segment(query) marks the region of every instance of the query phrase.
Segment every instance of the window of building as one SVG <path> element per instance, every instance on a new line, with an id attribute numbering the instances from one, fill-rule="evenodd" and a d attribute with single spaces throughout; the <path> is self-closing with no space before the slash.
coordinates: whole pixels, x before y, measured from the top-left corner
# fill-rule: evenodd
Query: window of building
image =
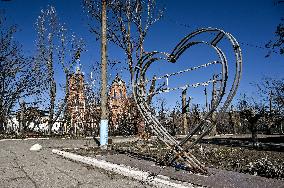
<path id="1" fill-rule="evenodd" d="M 113 90 L 113 98 L 117 99 L 116 98 L 116 90 Z"/>

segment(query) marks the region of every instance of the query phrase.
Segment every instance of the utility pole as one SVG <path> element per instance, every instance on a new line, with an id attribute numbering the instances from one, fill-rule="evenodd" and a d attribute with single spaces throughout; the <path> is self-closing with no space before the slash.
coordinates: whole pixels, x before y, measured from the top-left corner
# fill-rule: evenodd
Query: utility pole
<path id="1" fill-rule="evenodd" d="M 216 88 L 216 81 L 213 82 L 212 91 L 211 106 L 211 108 L 216 108 L 216 97 L 217 93 Z M 212 123 L 216 123 L 216 119 L 217 113 L 216 111 L 217 109 L 212 113 L 211 118 Z M 217 131 L 216 126 L 214 126 L 211 131 L 209 135 L 211 136 L 215 136 L 217 133 Z M 217 75 L 214 74 L 213 76 L 213 80 L 216 80 L 217 79 Z"/>
<path id="2" fill-rule="evenodd" d="M 182 91 L 182 114 L 183 120 L 184 134 L 186 135 L 188 133 L 188 129 L 187 116 L 187 111 L 186 107 L 187 109 L 187 104 L 186 95 L 187 89 L 186 89 Z"/>
<path id="3" fill-rule="evenodd" d="M 216 93 L 217 95 L 216 90 L 216 82 L 215 81 L 213 82 L 212 91 L 212 95 L 211 104 L 211 108 L 215 107 L 216 103 L 215 105 L 216 99 Z M 213 78 L 213 80 L 217 80 L 216 79 L 217 77 L 214 73 Z"/>
<path id="4" fill-rule="evenodd" d="M 102 19 L 101 32 L 102 32 L 101 43 L 101 89 L 101 113 L 100 132 L 100 145 L 101 149 L 107 149 L 108 141 L 108 118 L 107 99 L 107 49 L 106 24 L 107 19 L 106 12 L 106 0 L 102 0 L 102 16 L 101 14 Z"/>
<path id="5" fill-rule="evenodd" d="M 206 86 L 204 90 L 205 96 L 205 101 L 206 111 L 208 112 L 209 111 L 208 102 L 207 90 Z"/>

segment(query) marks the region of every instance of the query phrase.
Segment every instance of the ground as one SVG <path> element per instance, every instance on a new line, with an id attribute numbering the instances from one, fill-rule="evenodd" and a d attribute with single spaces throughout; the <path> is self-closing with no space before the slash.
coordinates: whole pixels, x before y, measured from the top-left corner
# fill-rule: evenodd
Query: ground
<path id="1" fill-rule="evenodd" d="M 272 144 L 281 141 L 284 137 L 271 137 L 269 138 L 261 138 L 262 143 L 256 148 L 254 148 L 249 140 L 244 138 L 240 139 L 225 138 L 219 139 L 206 139 L 200 144 L 195 145 L 190 152 L 195 156 L 207 167 L 233 171 L 270 178 L 280 179 L 284 179 L 284 157 L 283 146 L 278 144 Z M 158 164 L 161 162 L 169 148 L 161 142 L 156 139 L 150 139 L 146 140 L 139 140 L 132 142 L 125 142 L 113 144 L 112 149 L 108 154 L 126 154 L 138 157 L 142 159 L 156 162 Z M 97 147 L 93 148 L 88 148 L 77 150 L 72 150 L 70 151 L 85 155 L 95 157 L 96 155 L 101 154 Z M 268 141 L 273 141 L 269 146 Z"/>
<path id="2" fill-rule="evenodd" d="M 262 145 L 257 148 L 253 148 L 248 144 L 244 146 L 243 141 L 239 141 L 239 145 L 237 142 L 231 143 L 233 139 L 228 139 L 229 143 L 225 144 L 224 142 L 220 143 L 212 142 L 212 139 L 206 143 L 205 142 L 196 145 L 192 148 L 191 153 L 201 161 L 205 166 L 210 167 L 244 173 L 266 177 L 280 179 L 284 179 L 284 154 L 283 149 L 272 145 L 268 149 L 267 145 L 263 146 Z M 150 158 L 155 161 L 160 161 L 164 156 L 167 150 L 168 150 L 166 146 L 160 142 L 156 140 L 151 140 L 143 142 L 139 141 L 131 143 L 116 144 L 115 148 L 121 151 L 130 152 Z"/>
<path id="3" fill-rule="evenodd" d="M 52 153 L 51 149 L 58 149 L 94 157 L 114 163 L 118 164 L 122 164 L 147 171 L 154 176 L 159 174 L 169 177 L 174 180 L 182 181 L 186 181 L 198 186 L 221 187 L 284 187 L 283 174 L 283 168 L 284 154 L 282 146 L 270 147 L 271 151 L 268 150 L 268 145 L 259 145 L 258 149 L 254 149 L 250 146 L 250 142 L 242 141 L 241 145 L 233 139 L 228 139 L 230 142 L 222 140 L 210 139 L 194 147 L 192 151 L 194 155 L 206 165 L 209 169 L 209 175 L 205 176 L 191 173 L 177 168 L 161 166 L 158 164 L 167 150 L 166 146 L 154 138 L 147 140 L 142 140 L 135 137 L 124 138 L 120 137 L 115 138 L 107 151 L 102 151 L 98 148 L 96 143 L 92 138 L 86 139 L 61 139 L 29 140 L 0 140 L 0 187 L 108 187 L 151 187 L 138 181 L 76 162 L 65 159 Z M 37 143 L 43 146 L 42 150 L 37 152 L 29 150 L 31 146 Z M 259 176 L 266 176 L 271 174 L 273 178 L 265 178 Z"/>
<path id="4" fill-rule="evenodd" d="M 5 140 L 7 141 L 0 140 L 0 187 L 6 188 L 7 187 L 25 187 L 29 188 L 36 187 L 148 187 L 140 182 L 132 180 L 128 178 L 101 170 L 92 168 L 92 167 L 64 159 L 56 155 L 52 154 L 51 150 L 54 148 L 63 147 L 70 147 L 74 148 L 79 147 L 90 147 L 95 145 L 94 140 L 71 140 L 52 139 L 48 140 Z M 43 149 L 37 152 L 28 150 L 34 143 L 38 143 L 43 146 Z"/>

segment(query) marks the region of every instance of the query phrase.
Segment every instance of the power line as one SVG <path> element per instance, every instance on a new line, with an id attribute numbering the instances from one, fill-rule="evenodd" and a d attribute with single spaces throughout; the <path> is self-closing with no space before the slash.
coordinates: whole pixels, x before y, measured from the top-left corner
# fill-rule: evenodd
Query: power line
<path id="1" fill-rule="evenodd" d="M 280 55 L 280 53 L 272 49 L 270 49 L 266 47 L 256 45 L 247 43 L 245 42 L 239 41 L 239 44 L 246 46 L 247 46 L 258 49 L 266 50 L 270 51 L 268 53 L 272 52 L 273 53 Z M 189 28 L 192 30 L 196 30 L 198 29 L 197 27 L 195 28 L 191 26 L 188 24 L 181 23 L 177 21 L 172 19 L 171 17 L 167 17 L 167 21 L 170 21 L 172 23 L 176 24 L 176 25 L 184 27 Z"/>

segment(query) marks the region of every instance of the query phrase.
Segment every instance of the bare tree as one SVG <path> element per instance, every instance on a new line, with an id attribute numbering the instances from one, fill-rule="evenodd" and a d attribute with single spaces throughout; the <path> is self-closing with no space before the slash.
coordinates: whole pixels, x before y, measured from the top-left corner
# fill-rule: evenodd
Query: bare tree
<path id="1" fill-rule="evenodd" d="M 267 134 L 268 134 L 272 133 L 270 129 L 274 126 L 275 127 L 279 127 L 281 129 L 277 132 L 284 132 L 281 130 L 282 128 L 282 124 L 284 120 L 284 79 L 277 79 L 268 77 L 264 77 L 261 82 L 260 84 L 256 84 L 257 87 L 259 91 L 260 95 L 263 99 L 264 103 L 265 102 L 268 109 L 265 114 L 265 124 L 267 124 Z"/>
<path id="2" fill-rule="evenodd" d="M 280 23 L 276 28 L 275 32 L 275 36 L 274 39 L 269 41 L 265 46 L 267 48 L 268 48 L 278 53 L 278 52 L 277 52 L 279 50 L 279 54 L 283 55 L 284 53 L 284 24 L 282 23 Z M 266 56 L 267 57 L 269 57 L 271 53 L 271 51 L 270 50 Z M 284 21 L 284 18 L 281 20 Z M 277 51 L 275 51 L 276 49 Z"/>
<path id="3" fill-rule="evenodd" d="M 33 106 L 27 107 L 26 106 L 24 102 L 20 105 L 22 105 L 21 111 L 19 112 L 17 112 L 16 117 L 21 124 L 21 131 L 22 133 L 26 133 L 28 131 L 34 131 L 36 127 L 37 128 L 40 129 L 39 125 L 41 121 L 42 117 L 44 117 L 45 114 L 44 111 L 39 110 L 37 107 L 31 107 Z M 33 126 L 30 125 L 34 124 L 33 125 Z"/>
<path id="4" fill-rule="evenodd" d="M 142 117 L 141 116 L 138 111 L 138 109 L 133 98 L 131 97 L 132 98 L 128 98 L 127 102 L 124 104 L 122 112 L 119 116 L 118 120 L 117 121 L 118 125 L 118 129 L 116 130 L 115 134 L 120 135 L 126 136 L 133 135 L 137 134 L 142 127 L 139 127 L 141 122 Z"/>
<path id="5" fill-rule="evenodd" d="M 276 53 L 278 53 L 282 55 L 284 54 L 284 19 L 282 16 L 281 21 L 277 26 L 274 35 L 274 39 L 270 40 L 265 46 L 266 48 L 270 49 L 270 50 L 266 56 L 267 57 L 269 57 L 270 56 L 272 51 Z M 273 3 L 276 5 L 282 6 L 284 5 L 284 1 L 280 1 L 280 0 Z M 279 53 L 278 51 L 279 49 Z"/>
<path id="6" fill-rule="evenodd" d="M 259 84 L 256 84 L 262 98 L 267 102 L 271 103 L 270 106 L 270 110 L 273 110 L 278 111 L 283 113 L 284 111 L 284 78 L 280 79 L 277 79 L 268 77 L 264 77 Z"/>
<path id="7" fill-rule="evenodd" d="M 107 34 L 107 39 L 117 46 L 123 50 L 126 56 L 129 71 L 131 79 L 131 81 L 134 76 L 134 69 L 142 55 L 145 52 L 144 47 L 144 43 L 149 30 L 152 25 L 161 19 L 164 10 L 159 10 L 156 5 L 156 0 L 143 1 L 145 0 L 114 0 L 112 1 L 108 1 L 108 11 Z M 97 39 L 101 38 L 101 34 L 99 28 L 101 21 L 101 5 L 99 0 L 83 0 L 83 6 L 86 11 L 93 22 L 89 24 L 91 33 L 94 33 Z M 156 83 L 153 81 L 152 85 Z"/>
<path id="8" fill-rule="evenodd" d="M 65 75 L 65 86 L 64 92 L 65 90 L 65 96 L 60 106 L 59 107 L 57 114 L 55 117 L 56 120 L 63 110 L 64 111 L 64 115 L 63 113 L 65 123 L 69 118 L 68 105 L 67 101 L 69 96 L 69 87 L 70 83 L 69 82 L 70 75 L 72 72 L 72 68 L 73 70 L 76 63 L 77 63 L 76 67 L 81 65 L 78 65 L 80 60 L 80 54 L 85 51 L 85 44 L 82 38 L 78 38 L 75 34 L 70 35 L 69 37 L 68 31 L 62 24 L 59 31 L 60 33 L 60 44 L 58 47 L 58 60 L 59 60 Z"/>
<path id="9" fill-rule="evenodd" d="M 130 74 L 130 80 L 132 81 L 134 77 L 135 69 L 140 59 L 145 52 L 144 47 L 144 43 L 149 30 L 153 24 L 160 20 L 163 14 L 163 10 L 159 10 L 156 5 L 156 0 L 143 1 L 145 0 L 114 0 L 112 1 L 107 1 L 107 13 L 108 17 L 107 28 L 107 39 L 115 45 L 119 47 L 125 54 L 127 61 L 128 70 Z M 91 22 L 89 24 L 91 32 L 96 36 L 97 40 L 101 38 L 100 26 L 102 21 L 101 14 L 101 4 L 100 0 L 83 0 L 83 8 L 87 13 L 90 18 Z M 161 86 L 155 89 L 155 79 L 152 80 L 150 88 L 149 93 L 157 93 L 153 91 L 163 88 Z M 150 94 L 147 99 L 147 103 L 150 104 L 152 100 L 153 95 Z"/>
<path id="10" fill-rule="evenodd" d="M 46 78 L 44 79 L 47 91 L 49 89 L 49 108 L 48 129 L 48 133 L 51 134 L 51 129 L 52 129 L 54 113 L 55 109 L 56 91 L 56 84 L 54 76 L 54 66 L 55 62 L 54 62 L 56 46 L 55 41 L 58 34 L 59 28 L 57 21 L 57 17 L 56 12 L 54 7 L 49 6 L 46 10 L 42 10 L 38 18 L 36 23 L 38 35 L 37 46 L 37 51 L 38 49 L 36 60 L 42 70 L 42 71 L 46 72 Z"/>
<path id="11" fill-rule="evenodd" d="M 258 104 L 255 102 L 250 102 L 248 98 L 247 98 L 245 94 L 239 101 L 238 103 L 238 107 L 240 112 L 240 117 L 245 121 L 242 123 L 246 123 L 248 124 L 248 128 L 250 131 L 252 135 L 252 140 L 254 144 L 254 146 L 257 142 L 257 138 L 258 124 L 261 118 L 264 117 L 265 109 L 264 105 L 260 104 Z"/>
<path id="12" fill-rule="evenodd" d="M 34 81 L 34 76 L 32 66 L 32 62 L 31 58 L 25 57 L 22 50 L 22 46 L 14 39 L 15 34 L 18 30 L 16 25 L 8 25 L 4 12 L 0 12 L 0 86 L 0 130 L 5 128 L 7 124 L 7 120 L 11 115 L 13 109 L 20 98 L 23 98 L 32 94 L 36 85 Z"/>
<path id="13" fill-rule="evenodd" d="M 53 125 L 60 115 L 65 107 L 69 92 L 69 84 L 68 80 L 71 68 L 74 66 L 76 58 L 78 59 L 81 51 L 84 51 L 84 44 L 82 39 L 78 39 L 75 35 L 68 36 L 67 29 L 59 22 L 57 14 L 55 8 L 49 5 L 48 8 L 41 11 L 36 23 L 36 29 L 38 34 L 36 59 L 37 71 L 39 76 L 39 80 L 42 84 L 43 88 L 40 89 L 48 91 L 49 98 L 49 102 L 48 106 L 49 110 L 48 126 L 49 134 L 51 134 L 52 125 Z M 65 96 L 62 102 L 58 107 L 57 113 L 55 113 L 56 104 L 56 100 L 57 84 L 55 80 L 54 67 L 58 61 L 61 65 L 66 78 L 65 87 Z"/>

